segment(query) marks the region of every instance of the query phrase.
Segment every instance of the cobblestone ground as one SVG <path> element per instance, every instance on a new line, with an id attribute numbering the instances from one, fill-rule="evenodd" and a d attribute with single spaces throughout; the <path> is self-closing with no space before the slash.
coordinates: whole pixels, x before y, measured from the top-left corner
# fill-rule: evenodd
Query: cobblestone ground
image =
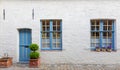
<path id="1" fill-rule="evenodd" d="M 14 65 L 9 68 L 0 68 L 0 70 L 120 70 L 120 64 L 66 64 L 62 63 L 64 64 L 41 64 L 39 68 L 30 68 L 29 69 L 28 64 L 12 64 Z"/>

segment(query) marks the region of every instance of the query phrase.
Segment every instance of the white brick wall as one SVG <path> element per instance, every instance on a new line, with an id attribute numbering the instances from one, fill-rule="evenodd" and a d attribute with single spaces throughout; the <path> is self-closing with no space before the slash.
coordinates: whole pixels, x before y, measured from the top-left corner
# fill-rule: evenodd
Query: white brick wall
<path id="1" fill-rule="evenodd" d="M 40 45 L 40 19 L 62 19 L 63 29 L 63 51 L 41 51 L 41 62 L 44 63 L 120 63 L 120 55 L 119 57 L 120 49 L 119 45 L 120 47 L 119 41 L 120 43 L 120 36 L 119 38 L 120 32 L 120 12 L 120 1 L 98 1 L 94 0 L 88 1 L 29 1 L 31 0 L 25 1 L 8 1 L 0 0 L 0 46 L 0 55 L 3 55 L 4 52 L 8 52 L 10 56 L 14 57 L 14 62 L 19 62 L 19 39 L 18 34 L 19 36 L 17 29 L 22 28 L 31 28 L 32 30 L 32 42 L 37 43 Z M 113 52 L 109 53 L 105 52 L 98 52 L 100 53 L 90 51 L 90 19 L 94 19 L 95 18 L 105 18 L 116 19 L 116 42 L 117 52 Z M 2 11 L 4 8 L 6 12 L 6 19 L 4 20 L 3 21 L 2 16 L 3 18 Z M 33 7 L 35 12 L 35 17 L 33 21 L 32 18 L 32 11 Z"/>

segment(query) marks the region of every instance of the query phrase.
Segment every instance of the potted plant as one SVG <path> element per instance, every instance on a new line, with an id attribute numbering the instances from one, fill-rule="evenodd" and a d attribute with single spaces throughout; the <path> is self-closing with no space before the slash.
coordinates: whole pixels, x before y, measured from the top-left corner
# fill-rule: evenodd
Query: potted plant
<path id="1" fill-rule="evenodd" d="M 107 49 L 108 52 L 111 52 L 112 50 L 111 46 L 108 46 Z"/>
<path id="2" fill-rule="evenodd" d="M 101 50 L 99 46 L 97 46 L 96 49 L 97 52 L 101 52 L 99 51 Z"/>
<path id="3" fill-rule="evenodd" d="M 38 51 L 37 51 L 39 48 L 40 47 L 36 44 L 31 44 L 30 47 L 31 53 L 30 51 L 30 56 L 29 67 L 39 67 L 40 63 L 40 55 Z"/>
<path id="4" fill-rule="evenodd" d="M 106 50 L 106 48 L 104 47 L 102 47 L 102 51 L 105 52 Z"/>

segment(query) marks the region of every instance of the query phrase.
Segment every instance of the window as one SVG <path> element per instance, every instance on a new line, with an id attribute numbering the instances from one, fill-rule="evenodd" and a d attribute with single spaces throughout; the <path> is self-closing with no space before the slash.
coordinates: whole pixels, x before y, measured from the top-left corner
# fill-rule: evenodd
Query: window
<path id="1" fill-rule="evenodd" d="M 99 19 L 94 19 L 92 20 L 91 21 L 91 50 L 95 50 L 97 47 L 102 48 L 112 47 L 110 48 L 113 50 L 115 50 L 115 43 L 114 45 L 115 41 L 114 38 L 115 40 L 115 20 L 109 19 L 105 19 L 97 20 Z"/>
<path id="2" fill-rule="evenodd" d="M 62 48 L 62 23 L 61 25 L 62 21 L 60 20 L 41 20 L 41 29 L 42 27 L 41 32 L 41 36 L 42 34 L 41 39 L 42 37 L 41 41 L 42 43 L 41 42 L 42 46 L 41 49 L 44 50 L 61 50 Z"/>

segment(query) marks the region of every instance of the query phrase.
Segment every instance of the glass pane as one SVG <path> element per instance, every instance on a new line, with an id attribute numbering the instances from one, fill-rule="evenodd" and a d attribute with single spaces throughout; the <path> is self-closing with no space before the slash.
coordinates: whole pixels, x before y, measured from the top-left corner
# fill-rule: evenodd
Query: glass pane
<path id="1" fill-rule="evenodd" d="M 112 30 L 112 26 L 108 26 L 108 30 Z"/>
<path id="2" fill-rule="evenodd" d="M 112 38 L 112 32 L 108 32 L 108 38 Z"/>
<path id="3" fill-rule="evenodd" d="M 96 30 L 99 30 L 99 26 L 96 26 Z"/>
<path id="4" fill-rule="evenodd" d="M 95 21 L 93 19 L 91 22 L 91 26 L 94 26 L 95 25 Z"/>
<path id="5" fill-rule="evenodd" d="M 95 26 L 91 26 L 91 30 L 95 30 Z"/>
<path id="6" fill-rule="evenodd" d="M 95 32 L 91 32 L 91 38 L 94 38 L 95 36 Z"/>
<path id="7" fill-rule="evenodd" d="M 99 32 L 96 32 L 96 38 L 99 38 L 100 34 L 99 36 Z"/>
<path id="8" fill-rule="evenodd" d="M 60 31 L 60 20 L 54 20 L 53 23 L 53 31 Z"/>
<path id="9" fill-rule="evenodd" d="M 100 21 L 98 19 L 96 22 L 97 27 L 98 26 L 100 25 Z"/>
<path id="10" fill-rule="evenodd" d="M 53 48 L 57 48 L 55 49 L 60 48 L 60 43 L 53 43 Z"/>
<path id="11" fill-rule="evenodd" d="M 45 20 L 42 21 L 42 26 L 43 26 L 47 25 L 45 24 Z"/>
<path id="12" fill-rule="evenodd" d="M 50 29 L 50 21 L 47 20 L 46 23 L 46 31 L 49 31 Z"/>
<path id="13" fill-rule="evenodd" d="M 42 23 L 42 31 L 45 31 L 45 21 L 41 21 Z"/>
<path id="14" fill-rule="evenodd" d="M 91 41 L 92 47 L 99 47 L 100 43 L 100 38 L 99 40 L 100 35 L 99 32 L 92 32 L 91 35 Z"/>
<path id="15" fill-rule="evenodd" d="M 103 32 L 103 38 L 107 38 L 107 32 Z"/>
<path id="16" fill-rule="evenodd" d="M 48 32 L 43 32 L 42 35 L 42 47 L 45 48 L 49 48 L 50 46 L 50 38 L 48 37 L 50 37 Z"/>
<path id="17" fill-rule="evenodd" d="M 112 20 L 109 20 L 108 23 L 108 25 L 112 26 Z"/>
<path id="18" fill-rule="evenodd" d="M 103 43 L 102 47 L 106 47 L 111 46 L 112 42 L 112 32 L 103 32 Z"/>
<path id="19" fill-rule="evenodd" d="M 44 39 L 49 38 L 49 33 L 47 32 L 42 32 L 42 37 L 43 39 L 46 38 Z"/>
<path id="20" fill-rule="evenodd" d="M 97 20 L 92 20 L 91 23 L 91 30 L 99 30 L 100 28 L 100 22 Z"/>
<path id="21" fill-rule="evenodd" d="M 99 38 L 100 35 L 99 32 L 91 32 L 91 37 L 94 38 Z"/>
<path id="22" fill-rule="evenodd" d="M 108 21 L 106 20 L 104 20 L 103 23 L 104 26 L 108 25 Z"/>
<path id="23" fill-rule="evenodd" d="M 42 48 L 50 48 L 50 43 L 42 43 Z"/>
<path id="24" fill-rule="evenodd" d="M 53 41 L 52 39 L 53 43 L 53 48 L 60 48 L 61 41 L 60 40 L 60 32 L 53 32 Z"/>
<path id="25" fill-rule="evenodd" d="M 103 30 L 107 30 L 107 26 L 103 26 Z"/>
<path id="26" fill-rule="evenodd" d="M 49 31 L 50 29 L 50 21 L 46 20 L 43 20 L 42 23 L 42 31 Z"/>

